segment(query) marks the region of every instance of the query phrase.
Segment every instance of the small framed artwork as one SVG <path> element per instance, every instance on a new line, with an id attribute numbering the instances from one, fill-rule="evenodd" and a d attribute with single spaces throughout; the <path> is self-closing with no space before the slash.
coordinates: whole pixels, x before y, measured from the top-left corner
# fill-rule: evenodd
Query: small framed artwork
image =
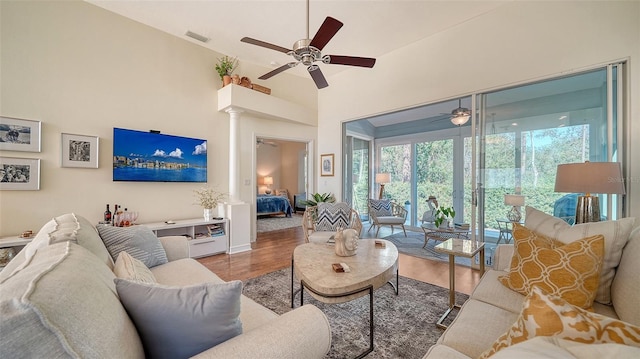
<path id="1" fill-rule="evenodd" d="M 321 166 L 321 176 L 334 176 L 334 154 L 323 154 L 320 156 Z"/>
<path id="2" fill-rule="evenodd" d="M 36 121 L 5 117 L 0 117 L 0 150 L 2 150 L 36 152 L 41 152 L 41 121 Z"/>
<path id="3" fill-rule="evenodd" d="M 62 133 L 62 156 L 61 167 L 68 167 L 91 168 L 98 168 L 98 154 L 99 138 L 96 136 L 91 136 Z"/>
<path id="4" fill-rule="evenodd" d="M 0 190 L 39 190 L 40 184 L 40 159 L 22 158 L 0 157 Z"/>

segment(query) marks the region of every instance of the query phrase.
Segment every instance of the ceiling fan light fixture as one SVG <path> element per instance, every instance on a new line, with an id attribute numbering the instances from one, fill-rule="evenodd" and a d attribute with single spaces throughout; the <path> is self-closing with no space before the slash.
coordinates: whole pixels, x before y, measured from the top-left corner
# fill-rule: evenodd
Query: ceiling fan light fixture
<path id="1" fill-rule="evenodd" d="M 462 114 L 464 115 L 458 115 L 451 118 L 451 122 L 455 125 L 457 126 L 461 126 L 467 123 L 470 117 L 470 115 L 466 115 Z"/>
<path id="2" fill-rule="evenodd" d="M 468 122 L 468 121 L 470 117 L 470 113 L 469 109 L 461 107 L 461 99 L 459 99 L 459 107 L 455 109 L 451 112 L 452 118 L 451 116 L 451 121 L 454 125 L 459 126 L 461 126 Z"/>

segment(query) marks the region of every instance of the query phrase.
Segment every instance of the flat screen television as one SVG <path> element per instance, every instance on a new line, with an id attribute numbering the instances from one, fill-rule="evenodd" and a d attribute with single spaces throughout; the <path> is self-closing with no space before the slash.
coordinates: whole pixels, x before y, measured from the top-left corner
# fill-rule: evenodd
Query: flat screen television
<path id="1" fill-rule="evenodd" d="M 201 139 L 184 137 L 119 128 L 114 128 L 113 137 L 113 181 L 171 182 L 207 182 L 207 140 Z"/>

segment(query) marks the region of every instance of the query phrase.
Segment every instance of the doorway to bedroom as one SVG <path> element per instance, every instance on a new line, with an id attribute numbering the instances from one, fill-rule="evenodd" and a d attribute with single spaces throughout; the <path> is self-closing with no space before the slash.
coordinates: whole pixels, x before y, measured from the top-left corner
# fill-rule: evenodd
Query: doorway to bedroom
<path id="1" fill-rule="evenodd" d="M 308 157 L 309 142 L 262 137 L 256 137 L 256 144 L 256 208 L 256 232 L 258 233 L 274 231 L 301 226 L 304 207 L 300 202 L 305 200 L 308 187 L 308 172 L 309 168 Z"/>

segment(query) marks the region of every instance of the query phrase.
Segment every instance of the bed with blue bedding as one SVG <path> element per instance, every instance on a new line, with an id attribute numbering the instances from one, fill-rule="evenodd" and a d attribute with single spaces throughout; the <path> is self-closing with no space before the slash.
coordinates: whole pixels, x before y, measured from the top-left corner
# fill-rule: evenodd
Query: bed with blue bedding
<path id="1" fill-rule="evenodd" d="M 282 196 L 270 195 L 259 194 L 257 197 L 257 216 L 266 215 L 270 215 L 283 214 L 287 217 L 291 217 L 293 209 L 288 198 Z"/>

